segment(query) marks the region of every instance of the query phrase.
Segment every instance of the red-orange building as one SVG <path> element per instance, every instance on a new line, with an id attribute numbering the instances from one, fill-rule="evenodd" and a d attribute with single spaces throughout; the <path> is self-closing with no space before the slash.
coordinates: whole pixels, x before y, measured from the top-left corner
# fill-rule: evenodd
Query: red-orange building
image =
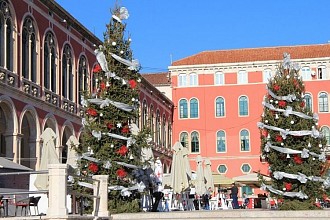
<path id="1" fill-rule="evenodd" d="M 268 167 L 260 157 L 260 135 L 257 125 L 263 111 L 262 101 L 266 91 L 266 82 L 275 73 L 277 65 L 282 61 L 284 51 L 291 54 L 291 59 L 299 64 L 301 68 L 300 73 L 305 82 L 306 90 L 306 105 L 320 116 L 319 124 L 330 145 L 330 114 L 329 110 L 330 74 L 330 44 L 315 45 L 228 50 L 206 51 L 175 61 L 169 68 L 172 85 L 172 100 L 175 106 L 173 116 L 173 142 L 179 141 L 190 149 L 190 158 L 192 170 L 196 167 L 195 157 L 200 154 L 204 158 L 209 157 L 212 163 L 212 171 L 223 174 L 232 178 L 257 171 L 268 174 Z"/>

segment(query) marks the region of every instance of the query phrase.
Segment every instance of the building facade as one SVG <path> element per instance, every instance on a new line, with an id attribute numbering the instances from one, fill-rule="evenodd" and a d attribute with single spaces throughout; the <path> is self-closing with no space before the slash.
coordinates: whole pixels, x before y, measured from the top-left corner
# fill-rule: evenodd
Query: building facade
<path id="1" fill-rule="evenodd" d="M 94 52 L 95 46 L 103 43 L 57 3 L 53 0 L 0 0 L 0 145 L 0 156 L 38 171 L 42 149 L 42 140 L 41 135 L 46 128 L 51 128 L 56 135 L 55 144 L 57 152 L 62 163 L 66 162 L 69 149 L 67 143 L 70 138 L 74 138 L 78 140 L 83 129 L 81 123 L 82 110 L 80 104 L 81 92 L 93 86 L 93 79 L 92 70 L 96 62 Z M 140 126 L 150 114 L 154 119 L 155 138 L 159 136 L 163 143 L 171 142 L 170 130 L 172 123 L 172 115 L 173 103 L 161 93 L 157 93 L 155 88 L 143 79 L 140 93 L 141 109 L 144 113 L 139 121 Z M 171 152 L 165 150 L 165 147 L 154 145 L 156 156 L 163 155 L 162 159 L 166 164 L 170 164 Z"/>
<path id="2" fill-rule="evenodd" d="M 195 159 L 197 155 L 210 158 L 212 165 L 212 171 L 222 174 L 232 178 L 259 171 L 264 174 L 269 174 L 267 165 L 260 156 L 260 133 L 257 125 L 263 111 L 262 101 L 266 93 L 266 81 L 275 74 L 278 64 L 282 61 L 284 52 L 291 54 L 291 59 L 299 64 L 301 68 L 300 73 L 305 83 L 306 91 L 306 107 L 319 114 L 319 124 L 330 145 L 330 114 L 329 110 L 330 74 L 330 44 L 299 46 L 212 51 L 206 51 L 174 62 L 169 68 L 172 85 L 172 100 L 174 104 L 173 125 L 173 141 L 179 141 L 190 149 L 190 158 L 192 170 L 196 167 Z"/>

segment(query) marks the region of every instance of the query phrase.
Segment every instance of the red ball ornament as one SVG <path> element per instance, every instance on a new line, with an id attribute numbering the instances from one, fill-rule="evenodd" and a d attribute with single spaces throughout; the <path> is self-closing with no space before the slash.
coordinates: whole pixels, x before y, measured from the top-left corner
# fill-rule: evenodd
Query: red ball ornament
<path id="1" fill-rule="evenodd" d="M 88 167 L 88 168 L 92 173 L 96 173 L 98 170 L 99 169 L 97 164 L 93 162 L 91 162 Z"/>
<path id="2" fill-rule="evenodd" d="M 130 129 L 129 131 L 129 126 L 127 125 L 123 127 L 121 131 L 124 135 L 125 134 L 129 133 Z"/>
<path id="3" fill-rule="evenodd" d="M 280 86 L 278 85 L 274 85 L 273 89 L 276 91 L 280 90 Z"/>
<path id="4" fill-rule="evenodd" d="M 135 89 L 137 85 L 137 82 L 135 80 L 131 79 L 130 81 L 129 79 L 129 84 L 131 89 Z"/>
<path id="5" fill-rule="evenodd" d="M 296 154 L 295 154 L 293 159 L 296 164 L 302 164 L 303 162 L 302 158 L 298 155 Z"/>
<path id="6" fill-rule="evenodd" d="M 283 140 L 282 136 L 281 135 L 277 135 L 275 138 L 276 142 L 282 142 Z"/>
<path id="7" fill-rule="evenodd" d="M 117 170 L 116 173 L 118 177 L 122 179 L 127 176 L 127 172 L 122 168 L 121 168 Z"/>
<path id="8" fill-rule="evenodd" d="M 96 110 L 92 108 L 88 108 L 86 112 L 87 112 L 88 115 L 93 116 L 94 116 L 94 117 L 98 115 L 97 111 Z"/>
<path id="9" fill-rule="evenodd" d="M 291 191 L 292 189 L 292 184 L 290 183 L 285 183 L 285 187 L 286 191 Z"/>
<path id="10" fill-rule="evenodd" d="M 117 151 L 117 153 L 121 155 L 121 156 L 125 156 L 128 151 L 128 148 L 124 145 L 122 145 Z"/>
<path id="11" fill-rule="evenodd" d="M 102 69 L 100 65 L 98 64 L 96 64 L 93 69 L 93 73 L 97 73 L 101 71 Z"/>
<path id="12" fill-rule="evenodd" d="M 105 90 L 106 88 L 106 84 L 103 82 L 101 82 L 100 85 L 101 90 Z"/>
<path id="13" fill-rule="evenodd" d="M 282 107 L 286 107 L 286 103 L 287 104 L 284 100 L 280 100 L 278 103 L 279 106 Z"/>

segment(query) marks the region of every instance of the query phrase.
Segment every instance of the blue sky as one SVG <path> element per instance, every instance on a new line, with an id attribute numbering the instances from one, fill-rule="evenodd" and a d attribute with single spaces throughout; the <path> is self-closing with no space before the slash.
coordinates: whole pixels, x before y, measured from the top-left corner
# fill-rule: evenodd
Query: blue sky
<path id="1" fill-rule="evenodd" d="M 120 5 L 128 9 L 130 16 L 126 22 L 128 31 L 132 39 L 131 45 L 135 59 L 138 59 L 142 67 L 141 73 L 158 72 L 166 72 L 171 62 L 208 50 L 217 50 L 247 48 L 316 44 L 328 43 L 330 39 L 330 0 L 278 0 L 274 1 L 256 0 L 162 0 L 119 0 Z M 110 9 L 115 5 L 116 0 L 55 0 L 89 30 L 102 40 L 105 27 L 111 17 Z"/>

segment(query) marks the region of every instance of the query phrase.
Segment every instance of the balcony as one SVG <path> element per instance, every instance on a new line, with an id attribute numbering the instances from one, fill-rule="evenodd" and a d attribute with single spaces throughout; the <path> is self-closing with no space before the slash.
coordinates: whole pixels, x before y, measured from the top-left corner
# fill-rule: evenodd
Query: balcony
<path id="1" fill-rule="evenodd" d="M 24 78 L 22 78 L 21 90 L 25 93 L 30 95 L 34 97 L 40 98 L 41 96 L 40 90 L 41 92 L 41 87 L 35 83 L 32 82 Z"/>
<path id="2" fill-rule="evenodd" d="M 57 95 L 57 94 L 46 89 L 44 91 L 44 101 L 49 103 L 54 106 L 59 107 L 60 99 L 59 95 Z"/>
<path id="3" fill-rule="evenodd" d="M 63 97 L 62 104 L 61 108 L 68 112 L 73 113 L 71 114 L 76 114 L 76 104 L 73 102 L 67 99 L 64 99 Z"/>
<path id="4" fill-rule="evenodd" d="M 0 82 L 13 87 L 17 87 L 18 85 L 18 76 L 14 73 L 12 73 L 12 72 L 0 67 Z"/>

